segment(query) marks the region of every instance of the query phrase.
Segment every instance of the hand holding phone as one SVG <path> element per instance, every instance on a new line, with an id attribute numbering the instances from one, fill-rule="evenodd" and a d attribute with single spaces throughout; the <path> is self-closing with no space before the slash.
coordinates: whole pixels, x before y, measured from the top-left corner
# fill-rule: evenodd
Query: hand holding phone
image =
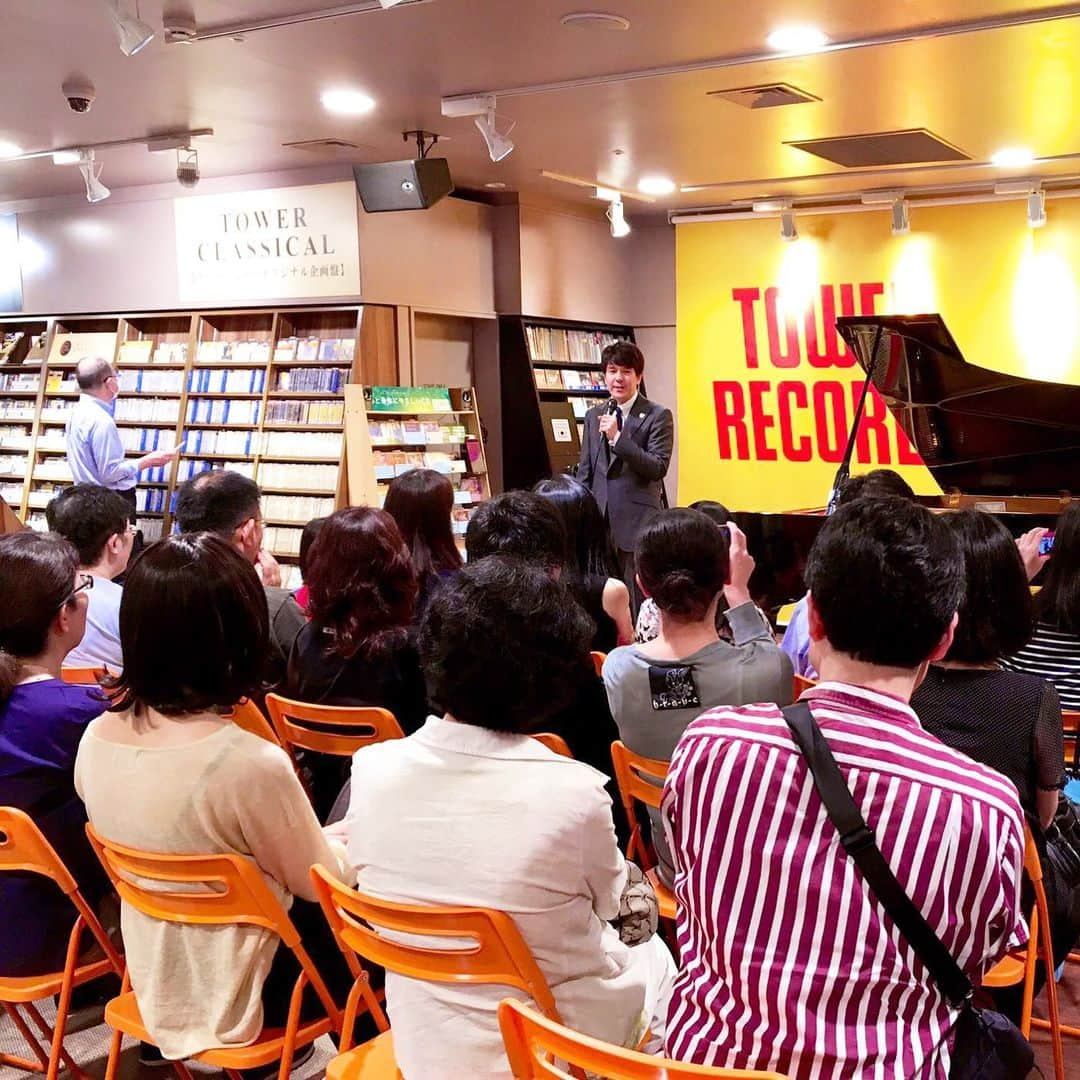
<path id="1" fill-rule="evenodd" d="M 1038 551 L 1040 556 L 1049 556 L 1053 547 L 1054 541 L 1054 532 L 1049 532 L 1042 537 L 1039 543 Z"/>

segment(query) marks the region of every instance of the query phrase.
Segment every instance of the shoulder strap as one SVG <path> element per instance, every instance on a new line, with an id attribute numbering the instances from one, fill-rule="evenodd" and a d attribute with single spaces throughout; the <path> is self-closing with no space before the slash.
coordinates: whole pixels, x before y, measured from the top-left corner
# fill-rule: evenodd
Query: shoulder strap
<path id="1" fill-rule="evenodd" d="M 815 786 L 832 822 L 839 832 L 841 843 L 856 864 L 870 888 L 903 936 L 927 968 L 947 999 L 957 1007 L 969 1000 L 973 991 L 972 984 L 902 887 L 876 844 L 874 834 L 865 822 L 827 743 L 806 702 L 799 702 L 781 710 L 792 734 L 810 769 Z"/>

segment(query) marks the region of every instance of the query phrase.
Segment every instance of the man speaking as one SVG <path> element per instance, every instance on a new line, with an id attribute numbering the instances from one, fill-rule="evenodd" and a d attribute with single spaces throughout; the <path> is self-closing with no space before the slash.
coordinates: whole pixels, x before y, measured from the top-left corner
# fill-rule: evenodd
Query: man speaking
<path id="1" fill-rule="evenodd" d="M 118 377 L 108 362 L 101 358 L 83 358 L 77 363 L 75 372 L 80 394 L 78 401 L 68 417 L 66 428 L 66 451 L 68 464 L 76 484 L 95 484 L 114 491 L 128 502 L 134 514 L 136 507 L 135 485 L 138 473 L 145 469 L 166 465 L 179 455 L 180 448 L 154 451 L 134 460 L 127 460 L 113 415 L 113 403 L 119 391 Z"/>
<path id="2" fill-rule="evenodd" d="M 673 418 L 670 410 L 647 399 L 639 390 L 645 364 L 641 349 L 629 342 L 618 342 L 605 347 L 601 358 L 610 401 L 589 410 L 585 418 L 583 443 L 577 478 L 591 490 L 607 520 L 618 553 L 623 577 L 635 599 L 635 613 L 638 601 L 633 554 L 637 533 L 648 517 L 662 507 L 663 481 L 669 466 L 673 444 Z"/>

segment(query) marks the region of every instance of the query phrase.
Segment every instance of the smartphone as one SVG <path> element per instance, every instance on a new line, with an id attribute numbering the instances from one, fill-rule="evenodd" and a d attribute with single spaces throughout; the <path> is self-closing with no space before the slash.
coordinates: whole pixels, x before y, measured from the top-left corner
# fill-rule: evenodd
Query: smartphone
<path id="1" fill-rule="evenodd" d="M 1050 556 L 1054 541 L 1054 533 L 1049 531 L 1040 541 L 1038 551 L 1039 555 L 1044 556 Z"/>

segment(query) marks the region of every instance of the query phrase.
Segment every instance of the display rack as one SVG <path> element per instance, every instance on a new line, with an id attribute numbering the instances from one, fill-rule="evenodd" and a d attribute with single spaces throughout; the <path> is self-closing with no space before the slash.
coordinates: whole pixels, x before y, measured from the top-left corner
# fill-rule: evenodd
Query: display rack
<path id="1" fill-rule="evenodd" d="M 138 485 L 138 523 L 149 541 L 170 531 L 175 486 L 206 468 L 227 467 L 249 475 L 263 486 L 267 545 L 295 581 L 300 532 L 307 521 L 344 504 L 344 388 L 366 370 L 370 377 L 396 371 L 396 356 L 384 355 L 385 323 L 392 321 L 392 308 L 328 307 L 0 319 L 0 494 L 31 527 L 45 528 L 44 507 L 72 478 L 65 458 L 64 423 L 78 396 L 73 367 L 82 356 L 102 355 L 115 365 L 121 382 L 114 415 L 128 456 L 135 457 L 185 440 L 184 453 L 174 465 L 142 472 Z"/>
<path id="2" fill-rule="evenodd" d="M 345 393 L 349 504 L 382 507 L 391 479 L 415 468 L 430 468 L 448 475 L 454 488 L 453 530 L 461 547 L 468 522 L 476 505 L 492 497 L 482 429 L 474 388 L 361 386 L 347 386 Z"/>
<path id="3" fill-rule="evenodd" d="M 633 329 L 627 326 L 504 316 L 500 317 L 500 358 L 503 428 L 503 479 L 506 489 L 531 487 L 536 481 L 573 467 L 579 460 L 584 418 L 588 409 L 607 398 L 600 359 L 603 347 L 618 340 L 634 341 Z"/>

